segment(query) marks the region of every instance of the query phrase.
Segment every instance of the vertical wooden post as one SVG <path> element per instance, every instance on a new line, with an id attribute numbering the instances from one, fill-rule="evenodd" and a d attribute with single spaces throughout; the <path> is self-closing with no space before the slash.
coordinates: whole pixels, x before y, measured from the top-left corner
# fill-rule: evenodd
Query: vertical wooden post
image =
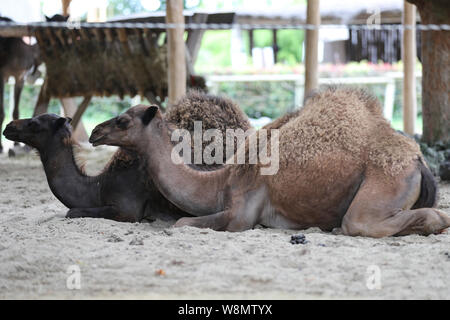
<path id="1" fill-rule="evenodd" d="M 278 61 L 277 56 L 279 48 L 278 49 L 277 33 L 277 29 L 273 29 L 272 32 L 273 38 L 272 49 L 273 47 L 274 63 L 276 64 Z"/>
<path id="2" fill-rule="evenodd" d="M 304 97 L 308 97 L 309 93 L 313 90 L 318 88 L 318 44 L 319 32 L 318 28 L 313 30 L 306 30 L 306 41 L 305 64 L 305 80 Z M 318 27 L 320 24 L 320 17 L 319 0 L 308 0 L 307 5 L 307 24 L 313 25 Z"/>
<path id="3" fill-rule="evenodd" d="M 185 46 L 183 35 L 184 35 L 184 29 L 182 26 L 181 28 L 167 29 L 168 51 L 168 91 L 169 107 L 173 104 L 186 93 L 186 69 Z M 183 0 L 167 0 L 166 5 L 166 23 L 184 24 L 183 5 Z"/>
<path id="4" fill-rule="evenodd" d="M 72 117 L 74 116 L 77 110 L 77 106 L 74 98 L 64 98 L 60 99 L 63 111 L 65 116 Z M 74 126 L 74 131 L 73 135 L 74 139 L 80 142 L 87 142 L 89 137 L 85 128 L 83 124 L 80 119 L 79 123 L 75 128 Z M 67 17 L 70 13 L 70 6 L 71 0 L 62 0 L 62 15 Z"/>
<path id="5" fill-rule="evenodd" d="M 403 49 L 402 54 L 404 78 L 403 79 L 403 129 L 406 134 L 413 135 L 415 132 L 415 125 L 417 112 L 416 99 L 416 81 L 414 72 L 416 60 L 416 32 L 415 27 L 411 29 L 404 28 L 403 32 Z M 404 0 L 403 26 L 407 25 L 411 26 L 416 24 L 416 7 Z"/>
<path id="6" fill-rule="evenodd" d="M 63 16 L 68 16 L 69 14 L 69 5 L 70 7 L 71 0 L 62 0 L 62 12 Z"/>
<path id="7" fill-rule="evenodd" d="M 249 29 L 248 31 L 249 37 L 249 54 L 251 58 L 252 56 L 252 52 L 254 45 L 254 31 L 253 29 Z"/>

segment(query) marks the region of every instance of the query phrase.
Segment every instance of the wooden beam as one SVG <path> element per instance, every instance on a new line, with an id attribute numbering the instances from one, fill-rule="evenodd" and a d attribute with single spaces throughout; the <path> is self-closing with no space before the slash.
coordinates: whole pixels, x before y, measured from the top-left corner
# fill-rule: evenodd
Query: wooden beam
<path id="1" fill-rule="evenodd" d="M 72 126 L 76 132 L 77 127 L 81 120 L 82 115 L 83 115 L 89 105 L 90 100 L 91 102 L 92 96 L 86 96 L 80 104 L 77 109 L 77 110 L 73 116 L 72 121 Z"/>
<path id="2" fill-rule="evenodd" d="M 44 82 L 40 89 L 38 99 L 36 103 L 34 111 L 33 116 L 34 117 L 41 114 L 47 113 L 49 104 L 50 102 L 50 97 L 47 91 L 47 81 L 48 80 L 44 79 Z"/>
<path id="3" fill-rule="evenodd" d="M 184 28 L 167 29 L 168 43 L 168 99 L 169 105 L 173 104 L 183 96 L 186 92 L 186 65 L 185 44 L 183 36 L 184 34 Z M 183 5 L 183 0 L 167 0 L 166 5 L 166 23 L 184 24 Z"/>
<path id="4" fill-rule="evenodd" d="M 205 30 L 201 29 L 193 29 L 188 31 L 188 35 L 186 43 L 186 46 L 189 51 L 189 55 L 191 60 L 192 65 L 196 65 L 195 64 L 201 44 L 201 43 Z M 206 23 L 208 18 L 208 14 L 196 13 L 192 18 L 192 23 Z"/>
<path id="5" fill-rule="evenodd" d="M 403 50 L 402 54 L 403 66 L 403 71 L 404 75 L 403 80 L 403 128 L 404 132 L 410 135 L 414 135 L 415 131 L 415 125 L 417 112 L 416 99 L 416 81 L 414 71 L 415 71 L 416 55 L 416 32 L 415 28 L 411 29 L 405 29 L 403 31 Z M 416 7 L 404 0 L 403 25 L 415 25 L 416 21 Z"/>
<path id="6" fill-rule="evenodd" d="M 318 28 L 313 30 L 306 30 L 306 36 L 305 67 L 305 82 L 304 97 L 308 97 L 312 90 L 318 89 L 318 44 L 319 32 Z M 320 24 L 320 17 L 319 0 L 308 0 L 307 5 L 307 24 L 314 25 L 318 27 Z"/>
<path id="7" fill-rule="evenodd" d="M 64 112 L 64 116 L 73 118 L 77 110 L 77 107 L 74 98 L 64 98 L 60 99 Z M 76 141 L 81 142 L 87 142 L 89 137 L 88 136 L 85 128 L 82 122 L 80 121 L 77 126 L 77 127 L 74 131 L 73 136 Z"/>

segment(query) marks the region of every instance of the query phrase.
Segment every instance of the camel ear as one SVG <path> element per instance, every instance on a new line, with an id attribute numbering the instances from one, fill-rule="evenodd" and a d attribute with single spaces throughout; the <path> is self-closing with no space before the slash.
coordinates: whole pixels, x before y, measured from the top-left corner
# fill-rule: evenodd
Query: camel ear
<path id="1" fill-rule="evenodd" d="M 146 126 L 147 126 L 155 116 L 159 109 L 157 106 L 151 106 L 147 108 L 143 116 L 142 117 L 142 121 L 145 127 Z"/>
<path id="2" fill-rule="evenodd" d="M 60 117 L 62 118 L 58 118 L 55 123 L 54 128 L 56 130 L 57 130 L 62 127 L 67 123 L 70 123 L 67 118 Z"/>

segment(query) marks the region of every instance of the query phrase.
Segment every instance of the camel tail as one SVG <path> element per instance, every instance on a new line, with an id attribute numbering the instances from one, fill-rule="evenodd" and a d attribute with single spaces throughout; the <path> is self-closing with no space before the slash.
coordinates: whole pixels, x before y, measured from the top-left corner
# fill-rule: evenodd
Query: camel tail
<path id="1" fill-rule="evenodd" d="M 435 180 L 433 175 L 429 169 L 424 163 L 422 158 L 419 158 L 419 166 L 421 173 L 421 189 L 419 197 L 416 202 L 411 209 L 426 208 L 430 208 L 435 206 L 437 199 L 437 184 Z"/>

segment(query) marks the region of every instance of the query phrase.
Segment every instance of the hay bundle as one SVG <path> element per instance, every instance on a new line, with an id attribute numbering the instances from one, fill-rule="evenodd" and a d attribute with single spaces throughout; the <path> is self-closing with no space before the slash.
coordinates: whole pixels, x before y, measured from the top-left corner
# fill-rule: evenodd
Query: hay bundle
<path id="1" fill-rule="evenodd" d="M 122 98 L 126 95 L 134 96 L 138 94 L 144 96 L 150 93 L 163 101 L 167 95 L 168 88 L 167 77 L 167 48 L 165 44 L 158 44 L 158 39 L 161 33 L 144 29 L 90 28 L 74 29 L 38 28 L 35 33 L 40 47 L 43 60 L 46 64 L 47 74 L 47 92 L 50 96 L 60 98 L 78 96 L 105 96 L 118 95 Z M 188 86 L 204 89 L 205 83 L 197 78 L 194 82 L 192 76 L 187 81 Z"/>

